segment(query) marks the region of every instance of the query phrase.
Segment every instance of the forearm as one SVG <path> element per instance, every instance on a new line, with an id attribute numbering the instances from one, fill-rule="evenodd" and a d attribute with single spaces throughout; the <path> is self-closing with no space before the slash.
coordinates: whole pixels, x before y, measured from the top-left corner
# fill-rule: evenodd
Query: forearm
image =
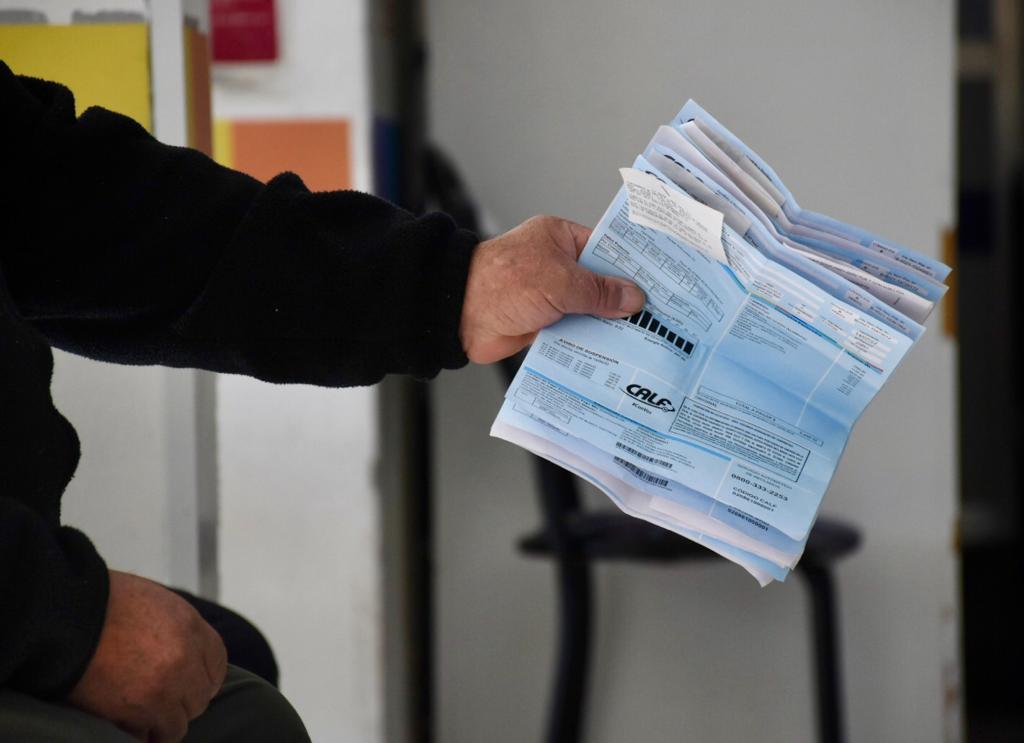
<path id="1" fill-rule="evenodd" d="M 285 175 L 266 185 L 219 166 L 195 151 L 161 145 L 128 119 L 94 108 L 76 120 L 59 86 L 21 81 L 0 69 L 0 85 L 19 89 L 1 141 L 10 176 L 0 186 L 11 217 L 1 227 L 0 256 L 18 308 L 55 346 L 95 358 L 126 363 L 190 366 L 247 374 L 274 381 L 339 385 L 372 383 L 391 371 L 427 376 L 465 362 L 456 333 L 473 238 L 439 214 L 418 219 L 376 198 L 353 192 L 310 194 L 296 177 Z"/>
<path id="2" fill-rule="evenodd" d="M 457 229 L 448 217 L 438 214 L 416 218 L 377 198 L 356 192 L 310 194 L 295 175 L 283 175 L 274 180 L 261 192 L 198 299 L 173 326 L 172 331 L 190 346 L 215 352 L 217 370 L 240 372 L 275 382 L 300 381 L 329 385 L 374 383 L 387 373 L 407 373 L 425 377 L 466 363 L 457 333 L 469 263 L 477 239 L 472 234 Z"/>

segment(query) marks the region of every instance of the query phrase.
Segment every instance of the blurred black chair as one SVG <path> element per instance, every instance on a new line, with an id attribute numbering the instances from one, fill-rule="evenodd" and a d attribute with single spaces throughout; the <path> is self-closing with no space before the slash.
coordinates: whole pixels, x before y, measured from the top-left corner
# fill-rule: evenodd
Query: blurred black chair
<path id="1" fill-rule="evenodd" d="M 519 549 L 526 555 L 553 559 L 557 573 L 558 631 L 556 666 L 545 734 L 545 743 L 577 743 L 581 741 L 589 671 L 593 603 L 592 564 L 600 560 L 656 563 L 705 559 L 716 556 L 706 548 L 664 529 L 615 510 L 588 511 L 583 508 L 574 474 L 541 458 L 533 457 L 543 526 L 519 541 Z M 841 698 L 841 672 L 837 632 L 835 586 L 831 566 L 857 548 L 861 537 L 853 526 L 821 517 L 812 529 L 803 556 L 795 572 L 801 575 L 809 588 L 815 673 L 818 740 L 822 743 L 841 743 L 844 737 Z M 523 357 L 502 361 L 502 370 L 510 383 Z"/>

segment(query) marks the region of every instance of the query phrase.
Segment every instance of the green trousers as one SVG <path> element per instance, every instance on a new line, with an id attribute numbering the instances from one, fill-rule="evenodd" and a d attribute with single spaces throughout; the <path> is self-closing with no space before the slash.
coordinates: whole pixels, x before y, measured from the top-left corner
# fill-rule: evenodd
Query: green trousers
<path id="1" fill-rule="evenodd" d="M 191 722 L 185 743 L 308 743 L 310 739 L 298 715 L 286 699 L 271 685 L 254 675 L 234 666 L 229 666 L 225 684 L 204 713 Z M 0 688 L 0 741 L 15 743 L 138 743 L 135 739 L 108 722 L 65 704 L 44 701 L 12 690 Z"/>

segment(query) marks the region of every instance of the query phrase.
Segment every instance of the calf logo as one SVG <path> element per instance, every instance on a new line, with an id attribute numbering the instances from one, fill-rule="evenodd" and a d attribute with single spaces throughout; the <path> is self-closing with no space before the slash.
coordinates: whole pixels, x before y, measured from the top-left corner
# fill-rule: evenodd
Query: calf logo
<path id="1" fill-rule="evenodd" d="M 639 384 L 631 384 L 624 390 L 627 395 L 657 410 L 665 412 L 673 412 L 676 410 L 672 403 L 668 398 L 660 397 L 657 392 Z"/>

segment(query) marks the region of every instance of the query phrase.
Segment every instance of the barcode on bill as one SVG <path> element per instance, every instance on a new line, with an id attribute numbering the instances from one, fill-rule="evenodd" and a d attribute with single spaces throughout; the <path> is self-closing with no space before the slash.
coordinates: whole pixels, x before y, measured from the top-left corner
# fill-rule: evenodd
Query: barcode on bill
<path id="1" fill-rule="evenodd" d="M 659 459 L 643 453 L 621 442 L 616 442 L 615 446 L 620 449 L 644 461 L 662 466 L 668 469 L 672 469 L 672 464 L 665 460 Z"/>
<path id="2" fill-rule="evenodd" d="M 679 351 L 688 356 L 692 353 L 694 346 L 693 342 L 685 339 L 671 331 L 648 311 L 643 310 L 626 319 L 626 321 L 654 334 L 676 347 Z"/>
<path id="3" fill-rule="evenodd" d="M 659 477 L 640 468 L 628 461 L 616 456 L 614 459 L 615 463 L 624 468 L 640 479 L 646 482 L 663 488 L 667 487 L 669 482 L 667 479 Z"/>

